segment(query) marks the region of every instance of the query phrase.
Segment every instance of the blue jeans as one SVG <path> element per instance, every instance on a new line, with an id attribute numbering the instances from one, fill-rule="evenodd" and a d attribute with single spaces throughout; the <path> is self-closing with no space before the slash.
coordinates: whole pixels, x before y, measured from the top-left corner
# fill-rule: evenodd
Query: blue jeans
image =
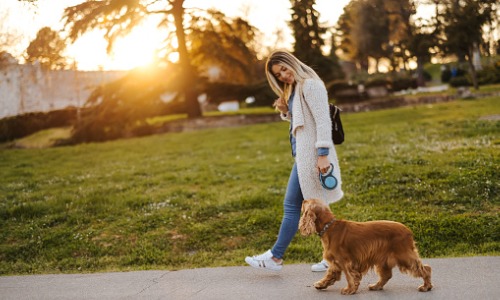
<path id="1" fill-rule="evenodd" d="M 277 240 L 271 251 L 274 257 L 281 259 L 290 243 L 297 232 L 299 223 L 303 198 L 302 192 L 299 183 L 296 162 L 293 166 L 289 179 L 284 200 L 284 213 Z"/>

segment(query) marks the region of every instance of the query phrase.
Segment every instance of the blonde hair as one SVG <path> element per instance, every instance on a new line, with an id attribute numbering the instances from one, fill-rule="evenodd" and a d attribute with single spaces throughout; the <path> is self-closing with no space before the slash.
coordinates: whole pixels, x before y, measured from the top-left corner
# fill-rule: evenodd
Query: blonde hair
<path id="1" fill-rule="evenodd" d="M 267 60 L 265 69 L 268 82 L 272 90 L 288 104 L 288 100 L 293 90 L 293 86 L 289 84 L 278 81 L 272 71 L 272 67 L 275 65 L 281 65 L 292 71 L 295 82 L 298 86 L 300 94 L 302 91 L 302 84 L 305 79 L 312 78 L 322 80 L 313 69 L 302 62 L 292 54 L 290 52 L 283 50 L 277 50 L 272 53 Z"/>

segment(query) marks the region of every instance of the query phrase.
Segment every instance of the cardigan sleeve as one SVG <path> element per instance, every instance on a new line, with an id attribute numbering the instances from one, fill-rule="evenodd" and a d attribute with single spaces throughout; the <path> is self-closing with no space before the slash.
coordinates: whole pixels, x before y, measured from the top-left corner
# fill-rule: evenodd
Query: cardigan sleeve
<path id="1" fill-rule="evenodd" d="M 332 126 L 329 114 L 328 96 L 327 91 L 323 83 L 319 80 L 311 79 L 307 79 L 304 83 L 303 91 L 304 99 L 314 119 L 316 126 L 316 139 L 315 148 L 333 148 L 333 143 L 331 135 Z"/>

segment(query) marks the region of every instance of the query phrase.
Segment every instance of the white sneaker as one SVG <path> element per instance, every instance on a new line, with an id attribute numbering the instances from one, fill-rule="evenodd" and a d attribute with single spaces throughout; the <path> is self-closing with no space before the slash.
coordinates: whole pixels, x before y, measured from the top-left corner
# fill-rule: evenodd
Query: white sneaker
<path id="1" fill-rule="evenodd" d="M 329 266 L 327 261 L 323 259 L 322 261 L 318 263 L 311 266 L 311 271 L 314 272 L 323 272 L 327 270 Z"/>
<path id="2" fill-rule="evenodd" d="M 273 255 L 270 249 L 268 251 L 260 255 L 255 256 L 251 257 L 246 257 L 244 261 L 254 268 L 259 268 L 268 270 L 277 271 L 281 270 L 283 266 L 282 261 L 279 263 L 277 263 L 272 259 Z"/>

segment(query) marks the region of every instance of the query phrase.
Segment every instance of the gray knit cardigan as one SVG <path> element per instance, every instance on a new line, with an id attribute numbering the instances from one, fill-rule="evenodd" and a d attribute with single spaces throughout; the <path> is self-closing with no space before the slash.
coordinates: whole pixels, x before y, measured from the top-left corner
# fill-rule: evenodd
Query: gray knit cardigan
<path id="1" fill-rule="evenodd" d="M 296 84 L 293 100 L 293 116 L 286 114 L 281 114 L 282 119 L 290 121 L 293 117 L 293 123 L 292 133 L 296 139 L 296 159 L 299 181 L 304 199 L 320 199 L 324 201 L 328 204 L 339 201 L 343 197 L 342 184 L 339 163 L 331 135 L 331 121 L 329 116 L 328 95 L 324 84 L 321 80 L 311 79 L 307 79 L 302 83 Z M 334 165 L 334 174 L 338 181 L 338 186 L 333 190 L 327 190 L 322 187 L 319 180 L 319 175 L 317 165 L 317 148 L 322 147 L 329 148 L 328 160 Z"/>

